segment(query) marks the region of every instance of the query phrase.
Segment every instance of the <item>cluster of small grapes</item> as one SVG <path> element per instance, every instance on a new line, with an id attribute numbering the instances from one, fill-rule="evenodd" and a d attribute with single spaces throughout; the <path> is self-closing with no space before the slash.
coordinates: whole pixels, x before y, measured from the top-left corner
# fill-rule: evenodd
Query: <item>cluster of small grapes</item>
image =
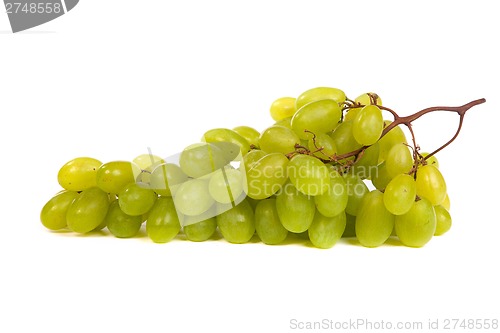
<path id="1" fill-rule="evenodd" d="M 145 221 L 147 234 L 154 242 L 163 243 L 172 240 L 181 230 L 188 240 L 203 241 L 211 238 L 218 229 L 224 238 L 231 243 L 246 243 L 256 234 L 265 244 L 281 244 L 290 233 L 307 236 L 313 245 L 320 248 L 330 248 L 342 237 L 356 237 L 361 245 L 371 247 L 381 246 L 392 236 L 398 238 L 405 246 L 422 247 L 435 235 L 441 235 L 451 228 L 450 205 L 445 182 L 435 155 L 419 152 L 417 147 L 410 147 L 400 126 L 389 128 L 391 121 L 384 120 L 382 101 L 375 93 L 362 94 L 354 100 L 347 99 L 343 91 L 335 88 L 320 87 L 306 91 L 296 98 L 284 97 L 273 102 L 270 111 L 275 124 L 261 132 L 246 126 L 229 129 L 211 129 L 203 135 L 202 142 L 190 146 L 170 160 L 151 155 L 142 155 L 131 161 L 114 161 L 106 163 L 87 157 L 77 158 L 67 163 L 58 172 L 58 182 L 65 189 L 47 202 L 40 215 L 44 226 L 52 230 L 67 228 L 77 233 L 85 233 L 107 227 L 111 234 L 122 238 L 135 237 Z"/>

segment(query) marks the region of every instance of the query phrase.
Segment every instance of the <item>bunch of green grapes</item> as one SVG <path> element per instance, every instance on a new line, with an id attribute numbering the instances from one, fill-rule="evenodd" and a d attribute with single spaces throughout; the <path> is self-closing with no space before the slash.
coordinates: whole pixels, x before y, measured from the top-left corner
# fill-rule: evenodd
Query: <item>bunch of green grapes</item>
<path id="1" fill-rule="evenodd" d="M 435 156 L 419 152 L 409 146 L 403 131 L 398 125 L 385 134 L 384 129 L 392 122 L 384 120 L 382 102 L 378 95 L 371 93 L 362 94 L 354 100 L 348 99 L 342 89 L 318 87 L 306 91 L 296 98 L 288 97 L 279 98 L 271 104 L 270 113 L 275 123 L 260 132 L 248 126 L 212 129 L 203 134 L 201 142 L 185 147 L 174 164 L 156 156 L 142 155 L 131 161 L 112 161 L 104 164 L 93 158 L 79 157 L 63 165 L 58 174 L 58 180 L 63 189 L 42 208 L 41 221 L 50 230 L 69 229 L 80 234 L 107 228 L 115 237 L 126 238 L 137 236 L 144 223 L 146 233 L 152 241 L 159 243 L 169 242 L 181 232 L 190 241 L 205 241 L 218 232 L 230 243 L 245 243 L 256 236 L 265 244 L 280 244 L 291 234 L 305 235 L 317 248 L 331 248 L 343 237 L 356 237 L 361 245 L 368 247 L 381 246 L 391 237 L 410 247 L 422 247 L 435 235 L 442 235 L 451 228 L 450 203 L 445 182 Z"/>

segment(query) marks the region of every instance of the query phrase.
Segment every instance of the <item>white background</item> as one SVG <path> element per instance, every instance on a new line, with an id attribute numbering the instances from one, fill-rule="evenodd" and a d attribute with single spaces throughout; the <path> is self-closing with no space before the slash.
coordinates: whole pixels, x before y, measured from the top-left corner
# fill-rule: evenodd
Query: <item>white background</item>
<path id="1" fill-rule="evenodd" d="M 366 319 L 374 321 L 424 321 L 449 318 L 500 319 L 498 184 L 498 131 L 500 123 L 498 93 L 499 62 L 498 35 L 500 28 L 495 1 L 419 1 L 414 4 L 398 1 L 175 1 L 83 0 L 69 14 L 23 33 L 11 34 L 7 15 L 0 12 L 0 132 L 2 185 L 0 189 L 2 213 L 0 235 L 0 332 L 185 332 L 208 331 L 231 332 L 291 332 L 290 319 L 302 321 Z M 488 102 L 470 112 L 458 140 L 438 156 L 449 187 L 454 225 L 450 232 L 419 249 L 390 245 L 371 250 L 342 241 L 329 251 L 302 245 L 266 246 L 260 243 L 233 246 L 222 240 L 196 244 L 181 240 L 157 246 L 145 237 L 125 240 L 101 236 L 84 236 L 46 231 L 39 221 L 39 210 L 59 188 L 56 177 L 60 165 L 77 156 L 92 156 L 105 161 L 133 158 L 150 148 L 158 155 L 169 156 L 197 140 L 208 128 L 250 125 L 261 130 L 273 123 L 267 113 L 272 100 L 323 85 L 342 88 L 351 98 L 370 90 L 380 94 L 386 105 L 405 115 L 434 105 L 459 105 L 484 96 Z M 453 122 L 419 122 L 418 140 L 424 150 L 439 145 L 441 132 L 454 126 Z"/>

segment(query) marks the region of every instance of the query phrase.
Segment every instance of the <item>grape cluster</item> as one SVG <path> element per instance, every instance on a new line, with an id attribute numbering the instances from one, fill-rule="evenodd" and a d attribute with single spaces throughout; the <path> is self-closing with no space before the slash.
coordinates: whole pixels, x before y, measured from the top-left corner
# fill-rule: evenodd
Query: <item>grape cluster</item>
<path id="1" fill-rule="evenodd" d="M 435 235 L 442 235 L 451 228 L 450 204 L 445 181 L 439 169 L 439 164 L 434 154 L 421 153 L 417 146 L 409 146 L 400 125 L 389 128 L 391 121 L 384 119 L 382 101 L 376 93 L 366 93 L 353 100 L 347 98 L 343 91 L 335 88 L 319 87 L 306 91 L 296 98 L 282 97 L 273 102 L 270 109 L 274 124 L 261 132 L 245 125 L 231 129 L 218 128 L 207 131 L 200 142 L 190 146 L 169 160 L 152 155 L 142 155 L 131 161 L 113 161 L 106 163 L 87 157 L 76 158 L 63 165 L 58 174 L 58 182 L 64 189 L 47 202 L 41 213 L 41 223 L 50 230 L 68 229 L 78 233 L 85 233 L 106 228 L 116 237 L 125 238 L 136 236 L 144 222 L 147 234 L 152 241 L 159 243 L 169 242 L 181 232 L 191 241 L 203 241 L 211 238 L 217 231 L 230 243 L 246 243 L 256 234 L 264 244 L 280 244 L 292 233 L 306 236 L 317 248 L 330 248 L 342 237 L 356 237 L 362 246 L 379 247 L 391 237 L 397 237 L 405 246 L 422 247 Z"/>

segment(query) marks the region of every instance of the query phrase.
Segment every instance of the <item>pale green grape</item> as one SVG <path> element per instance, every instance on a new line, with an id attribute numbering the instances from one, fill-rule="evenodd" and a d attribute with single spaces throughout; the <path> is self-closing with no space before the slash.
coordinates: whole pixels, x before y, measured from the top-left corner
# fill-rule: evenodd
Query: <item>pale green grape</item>
<path id="1" fill-rule="evenodd" d="M 346 213 L 356 216 L 360 208 L 362 200 L 365 195 L 369 190 L 365 183 L 358 176 L 350 174 L 344 175 L 344 179 L 346 183 L 348 197 L 348 201 L 346 207 Z"/>
<path id="2" fill-rule="evenodd" d="M 296 111 L 296 99 L 292 97 L 283 97 L 277 99 L 271 104 L 270 111 L 271 116 L 275 121 L 279 121 L 289 117 L 292 117 Z"/>
<path id="3" fill-rule="evenodd" d="M 382 105 L 382 101 L 379 95 L 375 93 L 371 92 L 372 93 L 365 93 L 358 96 L 354 101 L 361 104 L 362 105 L 368 105 L 372 104 L 370 96 L 367 94 L 371 94 L 375 96 L 377 98 L 375 99 L 376 105 Z"/>
<path id="4" fill-rule="evenodd" d="M 356 216 L 351 215 L 346 213 L 346 227 L 343 234 L 342 235 L 343 238 L 347 238 L 356 237 L 355 228 Z"/>
<path id="5" fill-rule="evenodd" d="M 329 99 L 334 101 L 340 105 L 345 102 L 346 98 L 345 93 L 341 90 L 336 88 L 326 87 L 317 87 L 308 90 L 304 92 L 297 98 L 296 103 L 296 109 L 299 110 L 303 106 L 312 102 Z"/>
<path id="6" fill-rule="evenodd" d="M 341 118 L 341 110 L 338 103 L 330 99 L 326 99 L 313 102 L 303 106 L 296 112 L 292 119 L 291 124 L 293 130 L 301 139 L 308 140 L 312 138 L 314 133 L 316 134 L 329 132 L 336 128 Z M 304 132 L 307 130 L 313 133 Z"/>
<path id="7" fill-rule="evenodd" d="M 151 209 L 155 202 L 157 198 L 157 196 L 153 190 L 143 187 L 135 183 L 128 184 L 119 194 L 118 197 L 119 206 L 124 213 L 128 215 L 134 216 L 138 216 L 142 215 L 146 213 Z"/>
<path id="8" fill-rule="evenodd" d="M 282 126 L 287 128 L 292 129 L 291 123 L 292 117 L 288 117 L 283 119 L 279 121 L 278 121 L 273 125 L 277 126 Z"/>
<path id="9" fill-rule="evenodd" d="M 105 192 L 116 194 L 120 193 L 127 184 L 134 183 L 136 179 L 135 176 L 140 174 L 141 172 L 140 168 L 133 163 L 126 161 L 114 161 L 103 164 L 99 168 L 96 177 L 97 186 Z"/>
<path id="10" fill-rule="evenodd" d="M 379 163 L 385 160 L 391 148 L 396 144 L 403 143 L 407 143 L 405 135 L 402 129 L 397 125 L 381 138 L 378 142 L 380 146 Z M 384 121 L 386 127 L 390 125 L 392 122 L 388 120 Z"/>
<path id="11" fill-rule="evenodd" d="M 194 216 L 202 214 L 210 208 L 215 202 L 209 192 L 208 180 L 196 179 L 190 179 L 180 185 L 175 194 L 174 199 L 175 206 L 178 211 L 179 212 L 185 215 Z"/>
<path id="12" fill-rule="evenodd" d="M 140 229 L 142 224 L 142 216 L 131 216 L 123 212 L 120 208 L 118 201 L 114 201 L 114 202 L 110 204 L 105 220 L 107 228 L 115 237 L 122 238 L 128 238 L 136 236 Z"/>
<path id="13" fill-rule="evenodd" d="M 298 190 L 304 194 L 314 196 L 323 194 L 328 190 L 330 183 L 330 178 L 329 171 L 325 164 L 316 158 L 308 155 L 299 154 L 292 158 L 287 167 L 287 173 L 291 182 Z"/>
<path id="14" fill-rule="evenodd" d="M 443 235 L 444 233 L 448 232 L 452 225 L 452 219 L 450 213 L 443 206 L 439 205 L 434 207 L 436 215 L 436 229 L 434 235 L 437 236 Z"/>
<path id="15" fill-rule="evenodd" d="M 375 190 L 366 194 L 363 199 L 360 208 L 356 217 L 355 228 L 356 237 L 361 244 L 366 247 L 376 247 L 382 245 L 391 236 L 394 226 L 395 217 L 388 211 L 384 205 L 384 194 L 377 190 Z"/>
<path id="16" fill-rule="evenodd" d="M 357 142 L 354 137 L 352 131 L 353 121 L 345 121 L 340 123 L 332 133 L 331 136 L 337 148 L 337 153 L 340 155 L 352 152 L 362 147 L 362 145 Z"/>
<path id="17" fill-rule="evenodd" d="M 287 158 L 282 153 L 270 153 L 257 161 L 251 169 L 247 170 L 248 193 L 247 193 L 250 198 L 260 200 L 269 197 L 279 191 L 287 179 L 287 166 L 289 162 Z"/>
<path id="18" fill-rule="evenodd" d="M 290 153 L 295 151 L 295 145 L 300 143 L 300 139 L 294 131 L 288 128 L 281 126 L 272 126 L 263 131 L 259 139 L 259 145 L 261 149 L 267 152 L 272 153 L 281 153 L 285 154 Z"/>
<path id="19" fill-rule="evenodd" d="M 384 204 L 388 211 L 395 215 L 401 215 L 406 213 L 410 210 L 414 203 L 416 198 L 416 191 L 417 193 L 416 183 L 412 176 L 405 174 L 400 174 L 390 181 L 386 188 L 383 196 Z"/>
<path id="20" fill-rule="evenodd" d="M 447 187 L 444 179 L 440 171 L 435 166 L 429 165 L 419 167 L 416 180 L 417 194 L 418 196 L 426 198 L 430 201 L 433 206 L 439 205 L 445 200 L 447 192 Z"/>
<path id="21" fill-rule="evenodd" d="M 195 144 L 188 147 L 180 154 L 179 161 L 181 170 L 189 177 L 198 178 L 206 175 L 222 167 L 227 164 L 225 153 L 220 148 L 213 144 L 207 143 L 198 143 L 200 144 Z"/>
<path id="22" fill-rule="evenodd" d="M 310 240 L 314 246 L 318 248 L 327 249 L 333 247 L 342 236 L 345 230 L 346 226 L 346 216 L 345 212 L 342 212 L 336 216 L 330 217 L 323 216 L 320 212 L 316 212 L 313 221 L 308 230 L 308 235 Z"/>
<path id="23" fill-rule="evenodd" d="M 246 188 L 246 180 L 245 176 L 241 171 L 227 167 L 216 171 L 211 177 L 209 183 L 209 192 L 212 197 L 216 202 L 229 204 L 227 203 L 235 202 L 241 195 Z"/>
<path id="24" fill-rule="evenodd" d="M 436 156 L 434 155 L 429 158 L 426 159 L 427 166 L 428 165 L 432 165 L 437 168 L 439 169 L 439 162 Z M 423 152 L 420 154 L 424 157 L 428 156 L 429 154 L 430 153 Z"/>
<path id="25" fill-rule="evenodd" d="M 69 207 L 66 215 L 67 225 L 72 231 L 80 233 L 86 233 L 92 231 L 102 223 L 106 216 L 109 204 L 109 198 L 107 193 L 96 187 L 94 187 L 82 191 L 75 199 Z"/>
<path id="26" fill-rule="evenodd" d="M 150 172 L 158 165 L 166 162 L 160 157 L 155 155 L 149 154 L 142 154 L 134 158 L 132 162 L 136 165 L 142 170 L 146 170 Z"/>
<path id="27" fill-rule="evenodd" d="M 296 233 L 298 233 L 306 231 L 312 223 L 316 209 L 313 198 L 300 192 L 288 181 L 283 187 L 283 188 L 278 194 L 276 198 L 276 206 L 280 221 L 287 230 Z"/>
<path id="28" fill-rule="evenodd" d="M 348 109 L 348 110 L 344 117 L 344 121 L 352 121 L 356 118 L 359 113 L 359 111 L 363 108 L 361 107 L 356 107 Z"/>
<path id="29" fill-rule="evenodd" d="M 388 174 L 393 178 L 400 174 L 407 173 L 412 169 L 414 163 L 412 155 L 407 145 L 402 143 L 398 143 L 393 146 L 390 150 L 385 160 Z"/>
<path id="30" fill-rule="evenodd" d="M 380 144 L 376 143 L 365 149 L 361 154 L 361 157 L 357 160 L 351 168 L 350 172 L 356 175 L 362 179 L 371 179 L 373 175 L 377 174 L 377 167 L 379 156 L 379 145 Z"/>
<path id="31" fill-rule="evenodd" d="M 165 163 L 157 166 L 152 172 L 150 178 L 150 188 L 160 195 L 167 196 L 172 196 L 180 185 L 188 180 L 188 176 L 182 171 L 180 167 L 175 164 L 171 163 Z"/>
<path id="32" fill-rule="evenodd" d="M 80 191 L 97 186 L 96 181 L 96 177 L 97 171 L 102 164 L 100 161 L 93 158 L 85 157 L 79 157 L 68 162 L 62 166 L 58 173 L 58 183 L 65 189 L 71 191 Z"/>
<path id="33" fill-rule="evenodd" d="M 233 128 L 233 132 L 234 131 L 244 138 L 248 143 L 256 148 L 260 147 L 259 146 L 259 139 L 260 135 L 259 131 L 251 127 L 247 126 L 240 126 Z"/>
<path id="34" fill-rule="evenodd" d="M 407 246 L 414 247 L 423 247 L 433 236 L 436 229 L 436 215 L 433 207 L 429 200 L 423 198 L 420 200 L 415 202 L 410 210 L 406 214 L 395 216 L 395 227 L 396 233 L 402 243 Z"/>
<path id="35" fill-rule="evenodd" d="M 392 178 L 394 178 L 389 175 L 387 170 L 385 161 L 378 165 L 376 170 L 371 175 L 371 180 L 373 185 L 379 190 L 384 190 L 389 183 L 392 179 Z"/>
<path id="36" fill-rule="evenodd" d="M 267 199 L 265 200 L 259 201 L 255 209 L 255 229 L 260 239 L 266 244 L 273 245 L 282 243 L 286 238 L 288 234 L 288 231 L 282 224 L 279 217 L 276 205 L 276 199 Z"/>
<path id="37" fill-rule="evenodd" d="M 250 149 L 250 143 L 242 136 L 233 130 L 228 129 L 224 128 L 218 128 L 207 131 L 203 136 L 201 140 L 208 143 L 225 142 L 231 143 L 237 145 L 240 149 L 242 155 L 245 155 Z"/>
<path id="38" fill-rule="evenodd" d="M 337 149 L 335 143 L 332 138 L 328 135 L 323 133 L 317 133 L 315 138 L 309 140 L 307 145 L 310 151 L 315 153 L 313 155 L 319 158 L 328 160 L 329 158 L 337 153 Z M 320 151 L 316 151 L 320 149 Z"/>
<path id="39" fill-rule="evenodd" d="M 314 199 L 317 210 L 323 215 L 328 217 L 332 217 L 337 215 L 344 211 L 347 205 L 348 200 L 347 187 L 346 183 L 344 179 L 338 172 L 334 170 L 330 170 L 330 185 L 328 189 L 324 194 L 315 196 Z"/>
<path id="40" fill-rule="evenodd" d="M 450 201 L 449 195 L 447 194 L 444 201 L 440 204 L 448 211 L 450 211 L 451 204 Z"/>
<path id="41" fill-rule="evenodd" d="M 267 155 L 265 151 L 257 149 L 253 150 L 252 150 L 243 157 L 243 161 L 244 165 L 246 171 L 250 170 L 255 164 L 255 163 L 263 157 Z"/>
<path id="42" fill-rule="evenodd" d="M 78 195 L 78 193 L 74 191 L 69 191 L 65 190 L 57 194 L 46 203 L 42 209 L 40 216 L 40 220 L 45 227 L 51 230 L 59 230 L 67 227 L 67 222 L 66 218 L 67 210 Z"/>
<path id="43" fill-rule="evenodd" d="M 217 224 L 215 216 L 210 217 L 199 221 L 197 217 L 195 217 L 197 222 L 191 223 L 190 219 L 194 217 L 185 216 L 183 230 L 185 235 L 188 240 L 198 242 L 204 241 L 209 239 L 216 232 Z"/>
<path id="44" fill-rule="evenodd" d="M 236 206 L 216 216 L 217 224 L 222 235 L 229 243 L 246 243 L 251 239 L 255 232 L 254 212 L 247 200 L 244 200 Z"/>
<path id="45" fill-rule="evenodd" d="M 181 228 L 178 215 L 172 197 L 160 197 L 155 203 L 150 211 L 146 224 L 146 232 L 151 240 L 156 243 L 165 243 L 170 241 L 176 237 Z"/>
<path id="46" fill-rule="evenodd" d="M 381 110 L 377 106 L 373 105 L 367 105 L 360 110 L 355 118 L 354 118 L 352 127 L 353 135 L 357 142 L 362 145 L 368 146 L 376 143 L 379 139 L 382 133 L 384 126 L 384 122 Z"/>

